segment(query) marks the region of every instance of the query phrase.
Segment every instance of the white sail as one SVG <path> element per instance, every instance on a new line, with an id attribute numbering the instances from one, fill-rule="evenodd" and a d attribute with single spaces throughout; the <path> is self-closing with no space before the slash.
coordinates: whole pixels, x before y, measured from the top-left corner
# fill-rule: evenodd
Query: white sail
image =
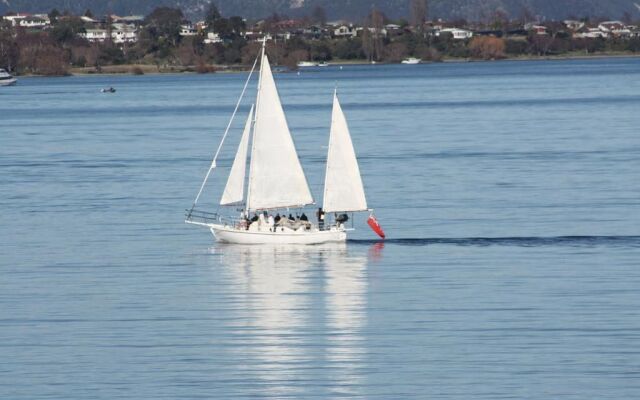
<path id="1" fill-rule="evenodd" d="M 329 145 L 325 179 L 323 206 L 325 212 L 339 212 L 364 211 L 368 209 L 364 189 L 356 156 L 350 135 L 346 119 L 338 100 L 337 94 L 334 93 L 334 97 Z"/>
<path id="2" fill-rule="evenodd" d="M 240 143 L 226 184 L 220 204 L 225 205 L 240 203 L 243 201 L 244 193 L 244 186 L 247 158 L 247 153 L 249 140 L 253 119 L 253 105 L 247 119 Z"/>
<path id="3" fill-rule="evenodd" d="M 250 166 L 249 185 L 247 201 L 247 209 L 254 210 L 302 206 L 313 203 L 312 197 L 292 139 L 267 57 L 263 53 L 261 68 L 259 90 L 257 104 Z"/>

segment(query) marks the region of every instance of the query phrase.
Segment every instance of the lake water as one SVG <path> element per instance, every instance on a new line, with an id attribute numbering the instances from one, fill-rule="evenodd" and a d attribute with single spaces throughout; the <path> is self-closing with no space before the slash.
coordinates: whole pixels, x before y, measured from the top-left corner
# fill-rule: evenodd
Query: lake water
<path id="1" fill-rule="evenodd" d="M 22 78 L 16 87 L 0 88 L 0 399 L 390 398 L 485 399 L 512 398 L 543 399 L 640 398 L 640 58 L 575 61 L 332 67 L 276 76 L 293 135 L 315 196 L 320 201 L 333 88 L 336 84 L 351 128 L 369 200 L 390 240 L 380 243 L 359 216 L 353 240 L 344 245 L 274 248 L 215 245 L 209 232 L 183 224 L 183 209 L 190 207 L 245 79 L 245 74 Z M 201 205 L 214 211 L 249 104 L 245 104 Z M 115 86 L 116 94 L 98 93 L 105 86 Z"/>

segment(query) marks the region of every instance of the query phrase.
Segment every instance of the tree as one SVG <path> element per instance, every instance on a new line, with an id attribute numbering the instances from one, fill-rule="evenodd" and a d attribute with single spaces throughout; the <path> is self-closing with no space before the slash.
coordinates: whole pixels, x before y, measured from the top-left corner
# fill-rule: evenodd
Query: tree
<path id="1" fill-rule="evenodd" d="M 20 49 L 19 51 L 18 45 L 12 35 L 10 31 L 0 31 L 0 67 L 1 67 L 9 71 L 11 71 L 15 69 L 18 63 Z"/>
<path id="2" fill-rule="evenodd" d="M 55 8 L 51 10 L 48 15 L 49 18 L 51 23 L 54 24 L 56 23 L 61 14 L 56 8 Z"/>
<path id="3" fill-rule="evenodd" d="M 184 18 L 182 11 L 180 9 L 167 7 L 158 7 L 144 20 L 148 28 L 152 28 L 159 37 L 169 42 L 175 47 L 180 40 L 180 36 L 181 24 Z"/>
<path id="4" fill-rule="evenodd" d="M 217 7 L 215 3 L 211 3 L 205 15 L 205 22 L 210 31 L 211 30 L 212 30 L 214 26 L 216 21 L 223 17 L 222 16 Z"/>
<path id="5" fill-rule="evenodd" d="M 505 43 L 504 39 L 493 37 L 479 36 L 473 38 L 469 45 L 469 49 L 473 57 L 486 60 L 500 59 L 505 57 Z"/>
<path id="6" fill-rule="evenodd" d="M 327 19 L 327 17 L 326 12 L 324 8 L 320 6 L 317 6 L 313 9 L 312 14 L 312 19 L 313 23 L 323 26 L 326 25 Z"/>
<path id="7" fill-rule="evenodd" d="M 246 29 L 246 24 L 243 18 L 239 16 L 233 16 L 229 18 L 229 22 L 233 32 L 237 35 L 239 35 L 243 33 Z"/>
<path id="8" fill-rule="evenodd" d="M 78 34 L 86 32 L 83 21 L 78 17 L 65 17 L 64 19 L 60 19 L 58 23 L 55 25 L 51 31 L 51 36 L 57 43 L 62 44 L 67 44 L 71 42 L 76 38 Z"/>
<path id="9" fill-rule="evenodd" d="M 427 18 L 428 5 L 426 0 L 411 0 L 410 11 L 410 23 L 418 32 L 422 32 Z"/>

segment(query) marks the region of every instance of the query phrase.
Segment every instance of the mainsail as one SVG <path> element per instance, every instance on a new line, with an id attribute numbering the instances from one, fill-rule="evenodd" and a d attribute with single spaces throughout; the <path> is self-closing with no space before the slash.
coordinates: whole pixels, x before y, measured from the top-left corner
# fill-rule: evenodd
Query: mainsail
<path id="1" fill-rule="evenodd" d="M 252 148 L 251 155 L 248 193 L 247 200 L 247 209 L 255 210 L 303 206 L 314 202 L 305 176 L 297 155 L 280 100 L 267 56 L 263 53 L 262 60 Z"/>
<path id="2" fill-rule="evenodd" d="M 247 120 L 244 129 L 240 143 L 226 184 L 220 204 L 223 205 L 228 205 L 240 203 L 243 201 L 244 191 L 244 186 L 247 157 L 248 144 L 253 120 L 253 114 L 254 108 L 252 106 Z"/>
<path id="3" fill-rule="evenodd" d="M 324 190 L 323 209 L 327 212 L 341 212 L 364 211 L 368 209 L 359 168 L 346 120 L 336 93 L 334 94 L 332 117 Z"/>

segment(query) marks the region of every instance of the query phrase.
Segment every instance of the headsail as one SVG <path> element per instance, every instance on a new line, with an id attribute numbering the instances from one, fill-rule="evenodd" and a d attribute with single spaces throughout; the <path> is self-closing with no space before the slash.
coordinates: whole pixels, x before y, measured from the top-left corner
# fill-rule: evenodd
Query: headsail
<path id="1" fill-rule="evenodd" d="M 256 112 L 253 141 L 251 155 L 247 209 L 255 210 L 302 206 L 313 203 L 313 199 L 305 176 L 297 155 L 275 84 L 267 56 L 263 53 L 262 60 L 258 98 L 256 106 Z"/>
<path id="2" fill-rule="evenodd" d="M 359 168 L 347 123 L 336 93 L 334 94 L 332 117 L 324 190 L 323 209 L 327 212 L 338 212 L 363 211 L 367 210 L 367 204 Z"/>
<path id="3" fill-rule="evenodd" d="M 220 204 L 225 205 L 237 204 L 242 202 L 244 197 L 244 186 L 247 158 L 247 153 L 249 140 L 253 119 L 253 114 L 254 108 L 252 106 L 247 120 L 244 129 L 240 143 L 226 184 Z"/>

